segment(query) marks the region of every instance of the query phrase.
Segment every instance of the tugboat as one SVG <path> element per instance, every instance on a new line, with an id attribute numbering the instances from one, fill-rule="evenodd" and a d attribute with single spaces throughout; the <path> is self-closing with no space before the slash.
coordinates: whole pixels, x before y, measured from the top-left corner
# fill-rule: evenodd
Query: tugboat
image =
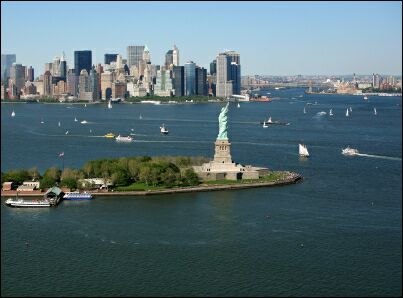
<path id="1" fill-rule="evenodd" d="M 115 135 L 113 133 L 109 133 L 105 135 L 104 136 L 104 137 L 109 138 L 115 138 Z"/>
<path id="2" fill-rule="evenodd" d="M 161 134 L 165 134 L 164 135 L 168 134 L 168 130 L 163 123 L 162 126 L 160 128 Z"/>

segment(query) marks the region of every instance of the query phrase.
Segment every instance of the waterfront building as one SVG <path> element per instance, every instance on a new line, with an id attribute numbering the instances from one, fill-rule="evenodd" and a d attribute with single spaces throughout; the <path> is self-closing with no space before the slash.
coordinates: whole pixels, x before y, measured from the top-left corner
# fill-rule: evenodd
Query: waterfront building
<path id="1" fill-rule="evenodd" d="M 53 95 L 66 95 L 68 91 L 67 84 L 64 80 L 59 80 L 56 85 L 53 85 Z"/>
<path id="2" fill-rule="evenodd" d="M 31 82 L 34 81 L 34 68 L 31 66 L 28 68 L 27 69 L 26 79 Z"/>
<path id="3" fill-rule="evenodd" d="M 117 56 L 119 54 L 105 54 L 104 57 L 104 64 L 110 64 L 112 62 L 116 62 Z"/>
<path id="4" fill-rule="evenodd" d="M 226 87 L 228 83 L 230 69 L 231 57 L 227 56 L 225 53 L 221 53 L 217 56 L 216 60 L 217 66 L 216 71 L 216 81 L 217 79 L 216 88 L 216 96 L 219 97 L 227 97 L 232 95 L 232 93 L 228 93 L 228 89 Z"/>
<path id="5" fill-rule="evenodd" d="M 14 83 L 15 82 L 10 81 L 9 83 L 8 92 L 8 98 L 13 99 L 19 99 L 20 97 L 20 92 L 17 87 Z"/>
<path id="6" fill-rule="evenodd" d="M 52 96 L 53 89 L 52 82 L 52 76 L 49 70 L 48 70 L 44 73 L 43 80 L 43 95 L 48 96 Z"/>
<path id="7" fill-rule="evenodd" d="M 81 100 L 88 100 L 88 101 L 92 100 L 92 92 L 90 86 L 90 80 L 89 75 L 86 69 L 82 69 L 79 76 L 79 84 L 78 88 L 79 98 Z"/>
<path id="8" fill-rule="evenodd" d="M 1 99 L 7 99 L 8 97 L 8 96 L 5 85 L 2 83 L 1 86 L 1 91 L 0 96 L 1 94 Z"/>
<path id="9" fill-rule="evenodd" d="M 13 63 L 10 68 L 10 82 L 12 82 L 16 87 L 18 91 L 19 93 L 24 86 L 25 82 L 25 73 L 24 68 L 21 64 Z"/>
<path id="10" fill-rule="evenodd" d="M 177 45 L 174 45 L 173 54 L 173 65 L 175 66 L 179 66 L 179 49 L 175 46 Z"/>
<path id="11" fill-rule="evenodd" d="M 43 80 L 39 80 L 37 81 L 33 81 L 32 84 L 36 87 L 36 91 L 39 96 L 43 96 L 44 94 L 44 86 L 43 82 L 44 82 Z"/>
<path id="12" fill-rule="evenodd" d="M 174 66 L 172 72 L 173 85 L 175 96 L 184 96 L 184 66 Z"/>
<path id="13" fill-rule="evenodd" d="M 166 69 L 169 69 L 172 64 L 173 66 L 173 50 L 170 50 L 166 53 L 165 58 L 165 65 Z"/>
<path id="14" fill-rule="evenodd" d="M 128 82 L 127 85 L 127 92 L 128 92 L 130 97 L 142 97 L 147 95 L 147 89 L 142 86 L 137 84 L 133 82 Z"/>
<path id="15" fill-rule="evenodd" d="M 84 50 L 82 51 L 74 51 L 74 64 L 75 74 L 80 77 L 81 71 L 81 70 L 85 69 L 88 75 L 92 67 L 92 51 L 90 50 Z"/>
<path id="16" fill-rule="evenodd" d="M 9 76 L 9 70 L 12 65 L 12 64 L 16 62 L 16 55 L 14 54 L 1 54 L 1 79 L 6 81 Z"/>
<path id="17" fill-rule="evenodd" d="M 126 96 L 126 82 L 122 81 L 116 81 L 112 83 L 112 98 L 119 98 L 124 99 Z"/>
<path id="18" fill-rule="evenodd" d="M 229 80 L 232 81 L 232 94 L 235 94 L 240 95 L 241 89 L 241 66 L 235 62 L 231 62 L 230 69 L 230 73 Z"/>
<path id="19" fill-rule="evenodd" d="M 162 69 L 157 71 L 156 82 L 156 83 L 154 87 L 154 94 L 158 96 L 163 96 L 168 97 L 166 96 L 171 96 L 173 87 L 172 83 L 172 79 L 170 77 L 170 71 L 168 70 Z"/>
<path id="20" fill-rule="evenodd" d="M 100 98 L 99 94 L 100 94 L 99 78 L 99 74 L 96 71 L 94 67 L 91 69 L 90 76 L 90 92 L 91 90 L 93 94 L 92 99 L 95 100 L 99 100 Z"/>
<path id="21" fill-rule="evenodd" d="M 24 95 L 35 95 L 37 94 L 37 90 L 36 86 L 31 82 L 33 81 L 27 81 L 24 86 L 23 91 Z"/>
<path id="22" fill-rule="evenodd" d="M 101 89 L 102 99 L 107 100 L 111 98 L 112 94 L 112 83 L 115 79 L 115 75 L 113 72 L 109 71 L 105 71 L 105 72 L 101 74 Z"/>
<path id="23" fill-rule="evenodd" d="M 128 46 L 127 49 L 127 63 L 129 67 L 129 68 L 134 65 L 134 66 L 138 66 L 140 61 L 144 59 L 143 58 L 144 46 Z"/>
<path id="24" fill-rule="evenodd" d="M 206 96 L 207 94 L 207 71 L 205 68 L 201 67 L 196 67 L 195 74 L 196 89 L 195 94 L 200 95 Z"/>
<path id="25" fill-rule="evenodd" d="M 217 70 L 216 72 L 217 66 L 217 62 L 218 61 L 214 60 L 210 63 L 210 74 L 212 75 L 216 74 Z"/>
<path id="26" fill-rule="evenodd" d="M 185 95 L 187 96 L 194 95 L 196 90 L 195 85 L 195 72 L 196 64 L 192 61 L 188 61 L 184 66 L 184 72 L 185 78 L 184 82 L 186 83 L 184 84 L 185 90 Z"/>

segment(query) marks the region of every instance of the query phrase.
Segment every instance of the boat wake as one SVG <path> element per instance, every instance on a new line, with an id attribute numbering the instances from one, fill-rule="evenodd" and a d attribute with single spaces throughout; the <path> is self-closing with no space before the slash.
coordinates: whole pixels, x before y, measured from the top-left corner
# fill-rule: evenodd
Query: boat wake
<path id="1" fill-rule="evenodd" d="M 398 157 L 393 157 L 378 155 L 365 154 L 361 153 L 354 154 L 357 156 L 370 157 L 384 159 L 391 160 L 402 161 L 402 158 Z"/>

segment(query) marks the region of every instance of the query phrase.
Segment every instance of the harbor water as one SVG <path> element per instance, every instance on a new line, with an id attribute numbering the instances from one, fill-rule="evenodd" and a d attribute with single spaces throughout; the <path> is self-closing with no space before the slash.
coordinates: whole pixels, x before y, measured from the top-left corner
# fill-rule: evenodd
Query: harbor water
<path id="1" fill-rule="evenodd" d="M 265 90 L 261 93 L 277 99 L 270 102 L 231 103 L 228 115 L 232 157 L 236 162 L 301 173 L 304 179 L 298 184 L 280 187 L 140 197 L 98 197 L 90 201 L 64 201 L 57 208 L 17 209 L 1 205 L 1 296 L 311 296 L 398 296 L 402 294 L 402 97 L 370 97 L 366 102 L 362 96 L 305 94 L 302 89 L 295 89 Z M 82 167 L 87 160 L 125 156 L 160 155 L 213 156 L 218 129 L 217 117 L 223 104 L 208 103 L 204 104 L 114 104 L 112 110 L 105 105 L 33 104 L 1 104 L 1 171 L 38 166 L 41 173 L 50 166 Z M 102 136 L 110 132 L 126 136 L 132 134 L 134 142 L 122 144 Z M 347 146 L 358 149 L 362 156 L 343 156 L 340 151 Z M 272 125 L 263 129 L 260 122 L 269 118 L 291 125 Z M 298 143 L 307 145 L 310 158 L 299 158 Z M 163 124 L 169 129 L 169 135 L 161 135 L 159 127 Z M 350 106 L 352 110 L 349 117 L 344 116 Z M 64 160 L 58 155 L 64 151 Z M 331 108 L 334 116 L 328 115 Z"/>

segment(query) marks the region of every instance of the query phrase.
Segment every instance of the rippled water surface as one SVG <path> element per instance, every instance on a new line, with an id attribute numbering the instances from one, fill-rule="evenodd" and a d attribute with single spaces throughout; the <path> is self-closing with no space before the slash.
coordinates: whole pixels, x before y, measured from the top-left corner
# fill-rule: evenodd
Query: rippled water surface
<path id="1" fill-rule="evenodd" d="M 318 95 L 305 95 L 301 89 L 285 90 L 266 90 L 281 99 L 268 103 L 241 103 L 241 108 L 231 103 L 229 113 L 229 130 L 233 159 L 240 163 L 297 171 L 305 177 L 302 183 L 284 187 L 142 197 L 100 197 L 88 202 L 62 202 L 56 209 L 14 209 L 1 205 L 1 295 L 6 296 L 243 296 L 395 296 L 402 294 L 402 188 L 401 97 L 371 97 L 367 103 L 360 96 Z M 194 155 L 213 156 L 213 144 L 218 132 L 217 118 L 221 104 L 161 105 L 114 105 L 110 111 L 104 106 L 21 104 L 1 104 L 1 171 L 36 166 L 42 171 L 52 165 L 61 166 L 60 152 L 65 151 L 65 167 L 80 167 L 89 159 L 139 155 Z M 123 144 L 100 137 L 109 132 L 124 135 L 135 133 L 135 143 Z M 271 126 L 265 129 L 258 123 L 270 116 L 275 120 L 290 122 L 289 126 Z M 341 155 L 341 149 L 349 145 L 367 156 L 349 157 Z M 309 159 L 299 159 L 298 143 L 306 144 L 311 155 Z M 169 135 L 161 136 L 158 129 L 162 122 L 169 128 Z M 346 107 L 352 107 L 351 117 L 345 117 Z M 13 118 L 9 117 L 13 109 L 17 115 Z M 335 116 L 327 115 L 331 107 Z M 379 114 L 373 115 L 374 106 Z"/>

